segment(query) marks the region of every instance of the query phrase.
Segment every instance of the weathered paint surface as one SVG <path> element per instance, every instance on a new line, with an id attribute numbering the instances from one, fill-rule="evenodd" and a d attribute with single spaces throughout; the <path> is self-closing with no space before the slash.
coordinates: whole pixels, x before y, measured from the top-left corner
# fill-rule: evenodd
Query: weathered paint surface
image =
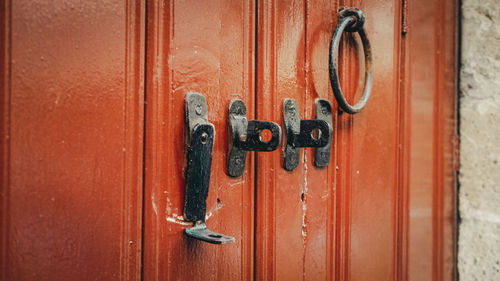
<path id="1" fill-rule="evenodd" d="M 92 3 L 85 1 L 60 0 L 56 1 L 16 1 L 1 1 L 0 8 L 2 33 L 0 41 L 1 49 L 2 161 L 1 206 L 2 216 L 0 234 L 1 240 L 0 280 L 140 280 L 141 225 L 143 105 L 144 4 L 139 1 L 108 1 Z"/>
<path id="2" fill-rule="evenodd" d="M 313 118 L 313 98 L 320 97 L 334 100 L 329 88 L 327 62 L 329 36 L 335 27 L 337 8 L 345 6 L 361 7 L 366 16 L 366 27 L 374 55 L 374 85 L 372 97 L 363 111 L 355 116 L 340 113 L 335 117 L 334 142 L 331 165 L 326 170 L 313 167 L 313 149 L 305 149 L 301 155 L 301 165 L 291 173 L 283 170 L 280 154 L 257 154 L 256 225 L 256 278 L 264 280 L 364 280 L 450 280 L 454 279 L 455 191 L 455 164 L 456 132 L 455 97 L 457 5 L 454 1 L 429 1 L 422 5 L 414 1 L 287 1 L 259 1 L 257 28 L 257 118 L 282 122 L 282 99 L 290 97 L 300 101 L 302 118 Z M 346 34 L 340 60 L 341 83 L 351 100 L 359 99 L 359 93 L 355 94 L 360 73 L 356 40 Z"/>
<path id="3" fill-rule="evenodd" d="M 336 150 L 332 149 L 331 162 L 327 168 L 319 169 L 314 166 L 314 148 L 301 148 L 299 165 L 292 173 L 283 169 L 282 150 L 266 154 L 257 154 L 256 227 L 256 279 L 261 280 L 323 280 L 333 277 L 335 270 L 335 254 L 334 233 L 335 212 L 334 208 L 335 166 Z M 257 118 L 283 124 L 283 100 L 290 97 L 299 103 L 301 119 L 314 119 L 314 99 L 320 97 L 333 101 L 329 90 L 328 69 L 328 47 L 331 34 L 335 27 L 337 5 L 332 1 L 258 1 L 257 50 Z"/>
<path id="4" fill-rule="evenodd" d="M 83 3 L 68 0 L 43 3 L 22 0 L 2 2 L 0 14 L 1 111 L 1 241 L 0 280 L 253 280 L 452 280 L 454 275 L 455 87 L 456 1 L 427 0 L 423 2 L 398 0 L 350 1 L 170 1 Z M 328 43 L 337 22 L 338 7 L 355 6 L 363 9 L 374 58 L 374 91 L 364 111 L 354 116 L 334 111 L 334 135 L 330 166 L 326 168 L 314 167 L 314 148 L 301 149 L 299 167 L 290 173 L 283 169 L 281 148 L 272 152 L 249 153 L 243 177 L 229 178 L 226 171 L 228 105 L 233 98 L 242 98 L 248 108 L 247 118 L 282 122 L 283 98 L 298 100 L 302 120 L 314 118 L 314 98 L 328 98 L 336 109 L 328 78 Z M 216 129 L 206 223 L 210 229 L 235 237 L 237 243 L 219 246 L 188 239 L 182 232 L 193 224 L 184 221 L 184 97 L 189 90 L 203 93 L 207 98 L 208 118 Z M 350 101 L 358 99 L 359 47 L 354 36 L 345 34 L 341 44 L 340 61 L 341 84 Z"/>
<path id="5" fill-rule="evenodd" d="M 409 1 L 407 18 L 408 32 L 403 40 L 404 76 L 401 99 L 403 106 L 401 111 L 402 125 L 403 168 L 402 173 L 404 189 L 401 195 L 401 216 L 403 224 L 400 235 L 401 277 L 410 280 L 452 280 L 456 278 L 455 258 L 456 230 L 456 217 L 455 213 L 457 154 L 458 142 L 456 127 L 457 76 L 457 53 L 458 7 L 457 1 L 443 1 L 427 0 L 418 2 Z"/>
<path id="6" fill-rule="evenodd" d="M 226 164 L 228 144 L 227 118 L 229 103 L 234 98 L 241 98 L 247 106 L 249 120 L 254 119 L 254 24 L 255 4 L 251 1 L 148 1 L 147 43 L 146 144 L 144 216 L 144 280 L 253 280 L 253 198 L 254 190 L 253 153 L 248 154 L 245 171 L 242 177 L 230 178 L 226 173 Z M 207 225 L 211 230 L 235 237 L 236 243 L 219 246 L 187 238 L 182 231 L 193 224 L 184 222 L 182 217 L 184 201 L 184 98 L 188 91 L 194 91 L 204 94 L 207 100 L 208 119 L 215 127 L 215 134 L 207 210 Z"/>

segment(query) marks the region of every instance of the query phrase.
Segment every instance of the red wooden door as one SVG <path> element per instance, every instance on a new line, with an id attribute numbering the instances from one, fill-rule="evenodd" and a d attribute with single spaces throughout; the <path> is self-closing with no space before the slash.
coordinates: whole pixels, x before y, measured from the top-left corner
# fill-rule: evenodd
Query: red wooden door
<path id="1" fill-rule="evenodd" d="M 282 122 L 282 99 L 293 98 L 300 102 L 302 118 L 314 118 L 314 98 L 333 100 L 328 78 L 328 44 L 337 22 L 336 14 L 339 7 L 354 6 L 363 10 L 366 16 L 365 25 L 374 56 L 374 84 L 371 98 L 363 111 L 355 116 L 339 112 L 334 118 L 334 142 L 330 164 L 326 170 L 314 167 L 314 149 L 303 149 L 300 166 L 291 173 L 283 170 L 280 154 L 257 154 L 256 223 L 256 276 L 258 280 L 415 280 L 450 280 L 454 279 L 453 258 L 455 176 L 454 155 L 456 146 L 455 115 L 456 2 L 452 1 L 385 1 L 258 1 L 257 42 L 257 118 Z M 358 45 L 352 35 L 345 35 L 340 54 L 341 83 L 352 103 L 360 98 L 355 92 L 359 85 L 360 75 Z"/>
<path id="2" fill-rule="evenodd" d="M 172 0 L 84 2 L 74 1 L 35 2 L 22 0 L 1 2 L 0 19 L 1 162 L 0 280 L 443 280 L 454 280 L 456 135 L 455 124 L 457 2 L 453 0 L 388 0 L 198 1 Z M 228 153 L 228 105 L 236 97 L 246 102 L 248 120 L 271 120 L 283 127 L 283 99 L 292 98 L 299 103 L 301 119 L 315 119 L 314 99 L 328 99 L 333 107 L 333 139 L 329 165 L 322 169 L 314 165 L 314 148 L 301 148 L 298 168 L 290 172 L 283 169 L 283 144 L 273 152 L 249 152 L 243 176 L 231 178 L 225 169 Z M 214 245 L 189 238 L 182 232 L 193 224 L 183 219 L 185 174 L 184 98 L 189 90 L 205 94 L 209 121 L 215 126 L 215 133 L 206 223 L 210 229 L 236 238 L 234 244 Z M 331 90 L 328 72 L 328 50 L 340 7 L 359 7 L 366 16 L 365 26 L 373 51 L 374 79 L 372 95 L 365 109 L 355 115 L 340 112 Z M 349 101 L 358 101 L 362 51 L 356 34 L 344 33 L 340 50 L 340 81 Z"/>
<path id="3" fill-rule="evenodd" d="M 227 145 L 227 118 L 229 102 L 236 97 L 246 102 L 249 118 L 254 119 L 254 5 L 251 1 L 148 1 L 147 61 L 146 120 L 146 143 L 144 220 L 144 280 L 250 280 L 253 274 L 254 216 L 254 174 L 252 153 L 248 159 L 243 177 L 231 178 L 226 174 Z M 207 225 L 213 230 L 236 238 L 235 244 L 217 246 L 184 237 L 183 230 L 193 224 L 183 220 L 184 192 L 184 99 L 188 91 L 194 91 L 204 94 L 207 100 L 209 121 L 215 125 L 215 135 L 209 196 L 207 202 Z"/>
<path id="4" fill-rule="evenodd" d="M 141 244 L 142 160 L 143 110 L 144 22 L 145 5 L 139 1 L 107 1 L 96 3 L 84 1 L 16 1 L 0 1 L 1 136 L 1 235 L 0 280 L 134 280 L 140 277 Z"/>

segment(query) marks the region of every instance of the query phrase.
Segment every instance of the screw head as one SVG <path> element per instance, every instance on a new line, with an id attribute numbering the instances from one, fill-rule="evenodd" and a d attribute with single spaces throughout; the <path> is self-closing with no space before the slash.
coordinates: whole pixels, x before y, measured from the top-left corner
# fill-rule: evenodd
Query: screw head
<path id="1" fill-rule="evenodd" d="M 203 110 L 203 108 L 201 104 L 196 104 L 195 109 L 195 111 L 197 115 L 201 115 L 201 114 Z"/>
<path id="2" fill-rule="evenodd" d="M 205 132 L 204 131 L 201 135 L 200 140 L 202 144 L 206 144 L 206 143 L 208 140 L 208 134 Z"/>
<path id="3" fill-rule="evenodd" d="M 246 142 L 247 140 L 247 134 L 245 133 L 241 133 L 239 136 L 240 141 L 242 142 Z"/>
<path id="4" fill-rule="evenodd" d="M 241 159 L 242 158 L 237 157 L 234 159 L 234 163 L 238 166 L 240 166 L 242 162 Z"/>

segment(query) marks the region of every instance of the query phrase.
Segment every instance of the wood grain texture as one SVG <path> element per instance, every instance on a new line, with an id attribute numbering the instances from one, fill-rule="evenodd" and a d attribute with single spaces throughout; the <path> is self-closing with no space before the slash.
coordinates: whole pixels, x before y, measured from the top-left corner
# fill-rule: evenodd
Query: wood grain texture
<path id="1" fill-rule="evenodd" d="M 456 154 L 457 144 L 456 113 L 457 91 L 456 83 L 457 71 L 457 54 L 458 6 L 457 1 L 438 1 L 430 0 L 425 2 L 408 1 L 408 32 L 404 39 L 406 82 L 404 88 L 410 107 L 406 112 L 411 143 L 407 170 L 409 174 L 408 199 L 408 223 L 407 268 L 401 280 L 456 280 L 455 256 L 456 234 Z"/>
<path id="2" fill-rule="evenodd" d="M 7 280 L 7 275 L 9 239 L 8 230 L 10 218 L 9 213 L 9 197 L 10 193 L 8 188 L 9 184 L 9 164 L 10 154 L 9 150 L 10 146 L 10 142 L 8 137 L 10 133 L 10 76 L 11 62 L 10 64 L 11 50 L 10 22 L 11 20 L 11 5 L 10 1 L 2 1 L 0 13 L 0 103 L 0 165 L 0 203 L 0 280 Z"/>
<path id="3" fill-rule="evenodd" d="M 161 0 L 91 3 L 63 0 L 48 3 L 6 0 L 0 3 L 0 233 L 0 280 L 385 280 L 455 280 L 457 134 L 456 129 L 456 95 L 458 7 L 457 0 L 383 0 L 203 1 Z M 314 118 L 314 98 L 330 99 L 334 108 L 334 133 L 330 165 L 326 168 L 314 167 L 314 148 L 301 149 L 299 168 L 289 173 L 283 169 L 281 148 L 273 152 L 248 153 L 244 176 L 232 179 L 226 174 L 228 105 L 233 98 L 242 98 L 247 105 L 249 119 L 270 120 L 283 125 L 282 100 L 289 97 L 298 101 L 302 120 Z M 187 238 L 182 232 L 192 224 L 183 221 L 184 185 L 184 97 L 188 91 L 199 91 L 207 97 L 209 119 L 216 129 L 207 218 L 208 228 L 237 238 L 234 244 L 216 246 Z M 337 22 L 337 9 L 348 5 L 363 9 L 374 56 L 374 82 L 372 96 L 363 112 L 353 115 L 338 112 L 328 77 L 328 43 Z M 350 102 L 359 99 L 360 46 L 356 35 L 344 34 L 340 54 L 340 81 Z"/>
<path id="4" fill-rule="evenodd" d="M 148 1 L 147 44 L 146 142 L 144 252 L 143 280 L 253 280 L 253 194 L 254 190 L 253 153 L 248 154 L 244 176 L 237 178 L 227 177 L 226 166 L 228 141 L 227 120 L 229 103 L 234 98 L 240 98 L 246 103 L 249 120 L 254 119 L 254 3 L 250 1 Z M 213 153 L 211 180 L 207 202 L 207 226 L 213 230 L 236 238 L 236 243 L 219 246 L 187 238 L 182 231 L 193 224 L 183 221 L 184 187 L 184 97 L 189 90 L 203 93 L 207 99 L 209 121 L 214 124 L 216 132 Z"/>
<path id="5" fill-rule="evenodd" d="M 49 2 L 17 1 L 2 2 L 2 66 L 1 70 L 2 84 L 2 183 L 1 264 L 2 280 L 140 280 L 142 174 L 144 27 L 144 5 L 139 1 L 110 1 L 99 3 L 62 0 Z"/>
<path id="6" fill-rule="evenodd" d="M 404 238 L 399 246 L 403 254 L 401 264 L 399 280 L 456 280 L 455 252 L 456 238 L 456 154 L 457 142 L 456 115 L 457 35 L 458 5 L 456 1 L 431 1 L 424 2 L 408 1 L 407 25 L 408 29 L 402 41 L 402 51 L 404 55 L 401 65 L 404 79 L 402 85 L 402 89 L 406 107 L 402 112 L 406 141 L 402 144 L 406 154 L 402 169 L 406 175 L 406 186 L 402 200 L 406 202 L 404 207 L 400 209 L 401 224 Z"/>
<path id="7" fill-rule="evenodd" d="M 335 151 L 333 149 L 330 166 L 322 169 L 314 167 L 314 148 L 301 148 L 299 166 L 292 172 L 284 171 L 283 166 L 281 149 L 270 153 L 261 153 L 257 155 L 256 221 L 256 279 L 261 280 L 325 280 L 334 273 L 334 221 Z M 330 37 L 336 23 L 336 11 L 339 6 L 332 1 L 258 1 L 257 52 L 257 117 L 262 120 L 271 120 L 283 125 L 283 99 L 288 98 L 294 99 L 299 103 L 301 119 L 314 119 L 314 98 L 333 99 L 328 80 L 328 48 Z"/>
<path id="8" fill-rule="evenodd" d="M 399 122 L 399 40 L 401 17 L 400 0 L 392 1 L 345 1 L 343 5 L 359 7 L 366 14 L 365 27 L 373 50 L 374 80 L 372 95 L 368 104 L 363 111 L 355 115 L 340 114 L 339 123 L 339 144 L 338 148 L 339 162 L 339 183 L 336 190 L 343 190 L 347 193 L 345 201 L 339 202 L 340 207 L 347 206 L 345 222 L 339 222 L 339 234 L 348 235 L 344 249 L 339 258 L 345 260 L 343 268 L 339 269 L 340 280 L 395 280 L 394 274 L 396 270 L 397 212 L 399 134 L 398 128 Z M 360 79 L 358 58 L 362 57 L 357 54 L 354 41 L 346 40 L 344 45 L 346 53 L 343 59 L 344 86 L 352 101 L 357 100 L 359 95 L 354 93 Z"/>
<path id="9" fill-rule="evenodd" d="M 436 29 L 436 39 L 445 34 L 453 40 L 440 39 L 439 48 L 448 48 L 444 61 L 431 62 L 435 59 L 431 48 L 416 47 L 402 38 L 403 1 L 350 1 L 315 3 L 304 1 L 259 1 L 258 5 L 257 94 L 257 118 L 281 122 L 282 98 L 293 98 L 299 101 L 302 116 L 312 117 L 308 101 L 322 93 L 332 100 L 327 84 L 321 84 L 321 73 L 324 69 L 312 50 L 321 49 L 314 40 L 314 21 L 322 22 L 321 29 L 336 22 L 336 10 L 338 6 L 357 6 L 367 15 L 366 28 L 371 40 L 374 53 L 375 81 L 372 98 L 364 112 L 354 116 L 340 114 L 336 120 L 332 161 L 337 169 L 333 176 L 307 165 L 312 157 L 307 149 L 297 170 L 291 173 L 282 171 L 280 154 L 259 154 L 257 159 L 256 234 L 256 278 L 265 280 L 296 279 L 376 280 L 398 280 L 408 275 L 409 262 L 412 268 L 423 262 L 429 264 L 417 275 L 422 277 L 425 271 L 434 268 L 434 277 L 453 270 L 453 247 L 454 207 L 453 203 L 454 177 L 450 168 L 454 160 L 450 155 L 453 145 L 454 120 L 453 66 L 456 43 L 453 39 L 455 24 L 442 24 L 455 19 L 454 4 L 435 1 L 428 7 L 427 16 L 437 11 L 441 14 L 441 22 L 430 21 L 426 24 Z M 426 76 L 430 73 L 446 73 L 438 78 L 440 86 L 418 94 L 435 97 L 427 101 L 433 119 L 438 128 L 413 116 L 412 110 L 418 108 L 407 89 L 413 78 L 409 67 L 418 68 L 413 74 Z M 351 100 L 356 100 L 355 90 L 358 86 L 359 58 L 355 37 L 346 35 L 342 45 L 341 60 L 341 82 Z M 412 239 L 412 232 L 426 231 L 412 224 L 411 213 L 421 211 L 412 204 L 416 200 L 426 200 L 434 205 L 426 222 L 431 228 L 431 244 L 425 244 L 425 232 Z M 316 231 L 327 241 L 306 237 L 316 229 L 313 220 L 321 221 L 325 212 L 335 226 L 317 226 Z M 313 196 L 306 195 L 325 189 L 333 202 L 325 206 L 318 202 L 311 204 Z M 416 153 L 421 157 L 435 158 L 433 165 L 416 166 L 411 155 Z M 410 192 L 418 192 L 413 181 L 423 181 L 419 190 L 428 188 L 435 191 L 422 196 Z M 413 246 L 424 252 L 432 253 L 432 257 L 412 257 Z M 423 59 L 410 57 L 409 46 L 427 56 Z M 434 148 L 429 153 L 418 142 L 411 146 L 415 138 L 425 139 L 425 145 Z M 429 177 L 414 176 L 425 171 L 433 171 Z M 335 250 L 334 258 L 322 253 L 326 250 Z M 412 14 L 410 10 L 403 20 L 410 20 L 410 35 Z M 319 250 L 310 244 L 312 240 L 321 245 Z M 434 132 L 432 136 L 425 137 L 425 130 Z M 416 39 L 425 42 L 429 36 Z M 308 271 L 320 264 L 313 273 Z M 327 184 L 322 183 L 327 174 Z M 313 8 L 317 4 L 324 9 Z"/>

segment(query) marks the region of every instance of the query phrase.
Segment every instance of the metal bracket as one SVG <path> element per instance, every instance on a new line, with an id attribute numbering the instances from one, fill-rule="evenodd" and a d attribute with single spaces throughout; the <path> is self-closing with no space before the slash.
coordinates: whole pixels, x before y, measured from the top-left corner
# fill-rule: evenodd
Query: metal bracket
<path id="1" fill-rule="evenodd" d="M 242 175 L 244 171 L 247 151 L 273 151 L 277 149 L 281 140 L 281 128 L 276 122 L 254 120 L 248 121 L 246 115 L 246 107 L 243 101 L 239 99 L 234 99 L 229 106 L 229 143 L 227 168 L 228 170 L 228 175 L 232 177 L 238 177 Z M 271 133 L 271 139 L 267 142 L 262 140 L 261 133 L 265 130 L 269 130 Z"/>
<path id="2" fill-rule="evenodd" d="M 329 124 L 323 120 L 300 120 L 299 105 L 295 100 L 286 98 L 284 101 L 283 106 L 285 132 L 287 140 L 284 152 L 284 166 L 285 170 L 290 171 L 294 170 L 298 166 L 299 162 L 300 147 L 323 147 L 327 145 L 330 138 L 331 132 Z M 315 131 L 317 134 L 313 135 Z"/>
<path id="3" fill-rule="evenodd" d="M 332 107 L 329 101 L 324 99 L 319 99 L 319 98 L 315 100 L 316 114 L 316 120 L 322 120 L 328 123 L 329 131 L 329 136 L 327 144 L 325 146 L 316 148 L 315 151 L 315 159 L 314 163 L 316 167 L 324 167 L 328 166 L 330 160 L 332 137 L 333 139 L 333 126 L 332 111 Z"/>
<path id="4" fill-rule="evenodd" d="M 186 235 L 192 238 L 215 244 L 223 244 L 235 242 L 235 238 L 211 231 L 207 228 L 205 223 L 206 209 L 206 200 L 208 196 L 212 157 L 213 146 L 215 134 L 215 128 L 208 120 L 206 100 L 202 94 L 194 92 L 189 92 L 185 99 L 185 119 L 187 131 L 186 134 L 186 158 L 187 160 L 185 174 L 185 194 L 184 215 L 185 221 L 190 221 L 195 223 L 192 228 L 185 229 Z"/>

